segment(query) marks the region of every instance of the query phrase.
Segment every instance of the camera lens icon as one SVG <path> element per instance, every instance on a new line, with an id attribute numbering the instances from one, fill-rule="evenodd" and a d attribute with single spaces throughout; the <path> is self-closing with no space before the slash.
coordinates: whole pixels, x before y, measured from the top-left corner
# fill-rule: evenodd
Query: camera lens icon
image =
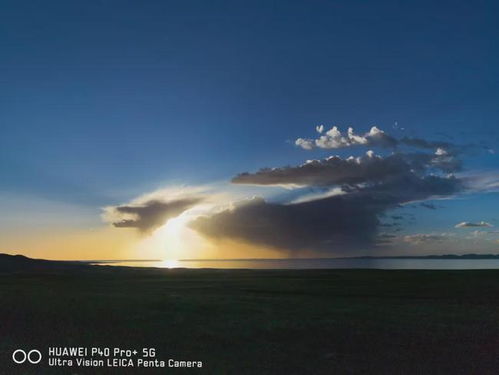
<path id="1" fill-rule="evenodd" d="M 27 361 L 32 364 L 37 364 L 41 361 L 42 357 L 42 355 L 40 351 L 35 349 L 31 350 L 27 353 L 27 352 L 21 349 L 18 349 L 13 352 L 12 357 L 13 361 L 18 364 L 21 364 L 26 362 Z"/>

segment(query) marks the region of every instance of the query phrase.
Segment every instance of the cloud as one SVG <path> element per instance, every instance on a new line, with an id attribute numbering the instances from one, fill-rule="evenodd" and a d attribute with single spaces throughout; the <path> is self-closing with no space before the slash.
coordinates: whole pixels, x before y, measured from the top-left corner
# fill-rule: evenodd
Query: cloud
<path id="1" fill-rule="evenodd" d="M 298 138 L 295 142 L 296 145 L 306 150 L 312 150 L 314 147 L 314 143 L 312 140 L 306 139 Z"/>
<path id="2" fill-rule="evenodd" d="M 418 244 L 430 242 L 441 241 L 448 239 L 449 235 L 445 233 L 441 233 L 443 234 L 417 234 L 407 235 L 403 237 L 403 241 L 412 244 Z"/>
<path id="3" fill-rule="evenodd" d="M 334 196 L 346 194 L 346 192 L 339 187 L 333 187 L 335 188 L 328 189 L 318 192 L 313 192 L 309 194 L 300 195 L 299 197 L 294 199 L 290 202 L 291 204 L 298 203 L 303 203 L 305 202 L 317 200 Z"/>
<path id="4" fill-rule="evenodd" d="M 266 202 L 263 198 L 255 198 L 240 202 L 230 208 L 217 213 L 211 216 L 202 216 L 190 223 L 190 227 L 202 234 L 213 239 L 232 239 L 291 251 L 304 250 L 329 251 L 333 249 L 345 250 L 362 247 L 369 248 L 375 241 L 379 221 L 377 216 L 385 206 L 368 196 L 335 196 L 318 200 L 292 204 L 282 204 Z"/>
<path id="5" fill-rule="evenodd" d="M 114 227 L 121 228 L 135 228 L 143 232 L 149 232 L 165 224 L 168 220 L 177 216 L 202 201 L 202 198 L 194 197 L 165 201 L 154 199 L 138 204 L 130 204 L 111 207 L 106 208 L 106 218 Z"/>
<path id="6" fill-rule="evenodd" d="M 396 177 L 423 174 L 430 168 L 436 168 L 446 172 L 453 168 L 448 164 L 442 165 L 440 161 L 436 161 L 433 155 L 420 153 L 406 154 L 393 154 L 385 158 L 375 155 L 372 151 L 368 151 L 363 157 L 351 157 L 343 159 L 338 156 L 333 156 L 320 160 L 308 160 L 304 164 L 294 167 L 289 166 L 280 168 L 265 168 L 253 173 L 241 173 L 233 178 L 232 182 L 236 184 L 270 185 L 279 186 L 316 186 L 323 187 L 335 185 L 369 183 L 379 183 L 390 180 Z"/>
<path id="7" fill-rule="evenodd" d="M 433 210 L 436 210 L 437 208 L 434 204 L 430 203 L 429 203 L 424 202 L 420 203 L 420 206 Z"/>
<path id="8" fill-rule="evenodd" d="M 236 188 L 246 196 L 257 186 L 285 187 L 292 190 L 280 195 L 266 192 L 266 198 L 238 199 L 227 205 L 228 199 L 212 198 L 213 192 L 190 191 L 186 192 L 165 191 L 143 197 L 128 204 L 107 208 L 108 221 L 117 227 L 134 227 L 145 233 L 164 224 L 167 220 L 189 210 L 186 225 L 212 241 L 226 241 L 280 250 L 294 255 L 306 251 L 324 254 L 348 254 L 354 251 L 363 253 L 386 245 L 395 237 L 380 230 L 389 228 L 393 231 L 400 231 L 403 224 L 396 215 L 392 215 L 393 223 L 382 223 L 379 219 L 388 217 L 389 211 L 414 202 L 421 202 L 421 206 L 431 209 L 438 208 L 426 200 L 448 198 L 477 189 L 479 178 L 486 179 L 488 188 L 497 184 L 497 178 L 455 175 L 462 167 L 460 158 L 463 154 L 453 145 L 447 142 L 434 142 L 416 138 L 396 139 L 374 126 L 367 134 L 358 135 L 350 128 L 344 135 L 335 127 L 326 131 L 322 125 L 316 128 L 318 139 L 297 139 L 296 144 L 304 149 L 322 148 L 331 149 L 359 146 L 389 148 L 392 154 L 378 155 L 370 150 L 357 157 L 330 156 L 319 160 L 309 160 L 300 165 L 261 169 L 255 172 L 243 172 L 232 178 L 232 189 Z M 446 234 L 416 234 L 398 238 L 405 242 L 414 244 L 436 242 L 446 238 Z"/>
<path id="9" fill-rule="evenodd" d="M 295 167 L 271 168 L 262 169 L 255 173 L 242 173 L 233 178 L 232 182 L 238 184 L 271 185 L 280 186 L 284 185 L 301 186 L 327 186 L 344 184 L 359 183 L 369 180 L 381 180 L 395 173 L 403 173 L 405 167 L 407 167 L 406 163 L 392 162 L 393 158 L 389 160 L 385 160 L 380 157 L 376 156 L 372 153 L 368 153 L 365 157 L 343 159 L 338 156 L 332 156 L 322 160 L 309 160 L 303 164 Z"/>
<path id="10" fill-rule="evenodd" d="M 397 143 L 417 148 L 423 149 L 434 150 L 437 155 L 445 155 L 454 154 L 458 153 L 457 147 L 453 143 L 442 141 L 430 141 L 420 138 L 403 137 Z"/>
<path id="11" fill-rule="evenodd" d="M 382 183 L 365 186 L 356 186 L 350 188 L 346 191 L 357 192 L 375 197 L 385 202 L 390 208 L 394 205 L 399 206 L 405 204 L 429 199 L 433 199 L 451 196 L 462 191 L 463 188 L 460 180 L 453 176 L 436 176 L 434 175 L 420 176 L 412 174 L 397 176 Z"/>
<path id="12" fill-rule="evenodd" d="M 475 230 L 471 232 L 472 238 L 477 238 L 486 236 L 490 234 L 491 233 L 487 231 Z"/>
<path id="13" fill-rule="evenodd" d="M 204 216 L 192 221 L 191 227 L 206 236 L 216 239 L 234 239 L 287 250 L 310 250 L 335 252 L 362 248 L 367 250 L 376 246 L 379 240 L 377 235 L 380 224 L 379 217 L 387 211 L 405 203 L 442 195 L 447 196 L 460 190 L 460 181 L 452 177 L 400 175 L 379 184 L 365 185 L 352 185 L 343 193 L 319 199 L 286 204 L 268 202 L 260 198 L 244 201 L 210 216 Z"/>
<path id="14" fill-rule="evenodd" d="M 440 152 L 438 151 L 443 149 L 437 149 L 434 156 L 431 160 L 432 166 L 446 172 L 450 173 L 460 171 L 462 168 L 462 161 L 453 155 L 443 151 Z"/>
<path id="15" fill-rule="evenodd" d="M 494 226 L 489 223 L 484 221 L 479 221 L 481 222 L 462 222 L 455 225 L 455 228 L 459 228 L 486 227 L 492 227 Z"/>
<path id="16" fill-rule="evenodd" d="M 368 132 L 363 135 L 356 134 L 352 127 L 348 128 L 346 133 L 342 133 L 335 125 L 329 130 L 324 133 L 324 126 L 321 125 L 315 128 L 320 135 L 317 139 L 310 139 L 298 138 L 295 142 L 296 145 L 302 148 L 309 150 L 314 148 L 333 149 L 338 149 L 361 145 L 368 146 L 390 147 L 394 147 L 397 145 L 397 141 L 392 137 L 386 134 L 385 132 L 374 126 Z"/>
<path id="17" fill-rule="evenodd" d="M 495 171 L 485 171 L 477 173 L 469 174 L 462 177 L 463 184 L 465 185 L 468 190 L 475 192 L 495 192 L 499 191 L 499 174 Z"/>
<path id="18" fill-rule="evenodd" d="M 330 130 L 324 132 L 324 125 L 316 126 L 316 130 L 319 135 L 318 138 L 313 139 L 309 138 L 299 138 L 295 140 L 295 145 L 306 150 L 311 150 L 315 148 L 326 149 L 339 149 L 359 146 L 395 149 L 400 146 L 406 146 L 426 150 L 435 150 L 435 162 L 439 164 L 443 167 L 447 165 L 450 168 L 454 170 L 461 167 L 459 160 L 454 157 L 463 151 L 475 147 L 470 145 L 462 146 L 458 146 L 452 143 L 444 141 L 429 141 L 421 138 L 409 137 L 405 137 L 398 139 L 389 135 L 374 125 L 369 131 L 363 135 L 355 133 L 352 127 L 348 128 L 346 133 L 342 132 L 337 126 L 333 126 Z"/>
<path id="19" fill-rule="evenodd" d="M 363 156 L 343 158 L 339 156 L 331 156 L 321 160 L 309 160 L 300 165 L 261 169 L 253 173 L 246 172 L 236 175 L 231 182 L 235 184 L 300 188 L 306 191 L 301 197 L 282 203 L 269 202 L 262 198 L 247 200 L 211 215 L 205 215 L 191 222 L 191 227 L 207 237 L 218 239 L 233 239 L 288 250 L 342 251 L 346 249 L 373 248 L 382 243 L 386 243 L 387 239 L 378 233 L 383 224 L 378 219 L 388 211 L 409 203 L 447 197 L 463 192 L 465 188 L 460 178 L 448 173 L 459 170 L 461 166 L 454 154 L 450 144 L 442 142 L 438 143 L 406 138 L 404 142 L 423 149 L 435 148 L 434 152 L 395 152 L 387 156 L 380 156 L 369 150 Z M 323 125 L 315 129 L 321 136 L 316 140 L 299 139 L 296 143 L 305 149 L 316 148 L 339 148 L 360 145 L 378 145 L 384 147 L 393 147 L 401 142 L 375 127 L 363 135 L 355 134 L 351 127 L 345 135 L 335 127 L 324 133 Z M 420 242 L 438 238 L 422 236 L 419 240 L 409 237 L 407 241 Z M 425 204 L 429 208 L 435 209 L 435 205 Z M 316 190 L 311 195 L 307 189 Z"/>

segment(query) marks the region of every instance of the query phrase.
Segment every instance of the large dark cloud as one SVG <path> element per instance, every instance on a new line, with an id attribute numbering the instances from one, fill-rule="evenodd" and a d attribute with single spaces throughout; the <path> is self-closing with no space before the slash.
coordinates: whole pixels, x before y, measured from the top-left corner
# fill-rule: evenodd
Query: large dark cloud
<path id="1" fill-rule="evenodd" d="M 123 228 L 136 228 L 143 232 L 147 232 L 155 229 L 166 223 L 168 219 L 175 217 L 193 206 L 202 199 L 195 197 L 170 201 L 150 200 L 144 203 L 136 205 L 123 205 L 110 208 L 110 213 L 115 219 L 112 223 L 114 227 Z"/>
<path id="2" fill-rule="evenodd" d="M 350 187 L 347 194 L 294 204 L 281 204 L 265 202 L 262 198 L 247 201 L 211 216 L 200 217 L 190 224 L 192 228 L 207 236 L 214 238 L 228 238 L 290 250 L 310 250 L 327 251 L 357 249 L 369 249 L 379 242 L 377 235 L 380 222 L 378 217 L 387 210 L 411 201 L 425 199 L 431 197 L 451 195 L 461 189 L 460 181 L 453 177 L 403 175 L 394 177 L 388 182 L 374 184 L 368 187 Z"/>
<path id="3" fill-rule="evenodd" d="M 325 199 L 289 205 L 269 203 L 257 198 L 241 203 L 235 207 L 228 209 L 209 217 L 201 217 L 192 222 L 190 226 L 199 232 L 212 238 L 228 238 L 288 250 L 324 250 L 341 247 L 345 249 L 362 246 L 368 247 L 374 240 L 378 224 L 377 214 L 382 210 L 382 206 L 368 197 L 353 199 L 349 197 L 333 197 Z"/>

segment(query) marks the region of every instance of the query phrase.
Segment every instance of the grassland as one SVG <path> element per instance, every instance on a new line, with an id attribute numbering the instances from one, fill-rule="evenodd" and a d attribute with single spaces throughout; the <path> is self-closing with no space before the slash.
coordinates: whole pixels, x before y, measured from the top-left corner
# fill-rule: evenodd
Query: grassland
<path id="1" fill-rule="evenodd" d="M 499 271 L 420 271 L 340 270 L 170 270 L 75 266 L 69 267 L 0 270 L 0 374 L 140 374 L 145 373 L 264 374 L 496 374 L 499 368 Z M 111 370 L 49 368 L 45 366 L 13 365 L 10 356 L 15 348 L 39 348 L 44 350 L 50 346 L 91 346 L 133 348 L 154 347 L 160 359 L 203 360 L 203 369 L 167 369 L 162 371 L 129 369 Z"/>

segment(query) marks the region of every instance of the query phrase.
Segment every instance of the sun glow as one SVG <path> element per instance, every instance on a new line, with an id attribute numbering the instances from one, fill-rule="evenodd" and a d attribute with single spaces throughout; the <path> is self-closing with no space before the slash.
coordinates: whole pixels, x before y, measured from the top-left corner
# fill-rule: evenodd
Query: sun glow
<path id="1" fill-rule="evenodd" d="M 141 240 L 137 247 L 137 251 L 146 257 L 167 259 L 166 263 L 173 259 L 179 259 L 203 257 L 206 246 L 206 241 L 193 230 L 188 227 L 188 223 L 193 219 L 193 214 L 187 211 L 177 217 L 170 219 L 161 227 L 156 230 L 149 236 Z"/>
<path id="2" fill-rule="evenodd" d="M 212 212 L 217 206 L 212 202 L 204 204 L 200 204 L 187 210 L 177 217 L 170 219 L 162 226 L 146 237 L 142 237 L 135 247 L 135 258 L 156 259 L 164 259 L 159 266 L 167 268 L 172 268 L 179 267 L 179 260 L 186 259 L 214 259 L 221 258 L 225 259 L 246 257 L 261 258 L 273 258 L 282 256 L 282 253 L 275 249 L 258 246 L 221 238 L 214 239 L 205 237 L 189 226 L 190 223 L 198 217 Z"/>

